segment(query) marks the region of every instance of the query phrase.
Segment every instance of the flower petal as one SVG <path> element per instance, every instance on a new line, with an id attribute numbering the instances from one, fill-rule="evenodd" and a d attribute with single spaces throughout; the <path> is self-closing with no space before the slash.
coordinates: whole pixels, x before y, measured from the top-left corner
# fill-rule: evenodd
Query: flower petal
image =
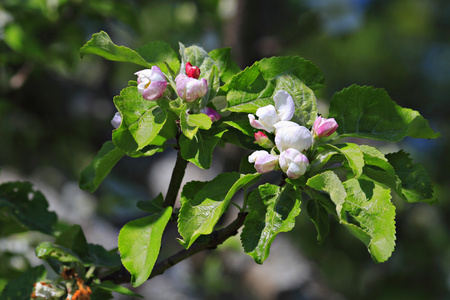
<path id="1" fill-rule="evenodd" d="M 295 112 L 295 105 L 293 100 L 289 93 L 283 90 L 279 90 L 275 95 L 274 97 L 275 107 L 277 111 L 279 119 L 279 121 L 289 121 L 293 116 Z"/>

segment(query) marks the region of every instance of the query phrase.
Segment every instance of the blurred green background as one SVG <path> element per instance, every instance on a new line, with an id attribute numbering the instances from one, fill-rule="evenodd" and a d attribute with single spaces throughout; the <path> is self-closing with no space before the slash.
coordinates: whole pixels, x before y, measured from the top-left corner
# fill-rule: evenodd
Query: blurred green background
<path id="1" fill-rule="evenodd" d="M 105 30 L 116 44 L 136 48 L 150 41 L 162 39 L 178 50 L 178 40 L 186 45 L 197 44 L 208 50 L 231 46 L 234 59 L 242 69 L 265 57 L 276 55 L 297 55 L 313 61 L 326 75 L 325 87 L 317 95 L 324 115 L 332 94 L 354 83 L 384 88 L 399 105 L 419 111 L 442 136 L 437 141 L 406 139 L 397 145 L 375 144 L 386 152 L 404 149 L 417 161 L 424 164 L 435 184 L 436 205 L 420 204 L 409 205 L 393 199 L 397 207 L 397 247 L 390 260 L 382 264 L 373 263 L 365 247 L 334 222 L 330 235 L 322 245 L 317 245 L 315 229 L 304 212 L 299 215 L 295 230 L 275 242 L 271 255 L 263 266 L 256 266 L 247 255 L 242 257 L 238 239 L 229 242 L 217 251 L 199 255 L 165 275 L 168 280 L 154 278 L 140 292 L 154 299 L 450 299 L 450 210 L 448 177 L 450 144 L 448 115 L 450 111 L 450 4 L 448 0 L 231 0 L 165 1 L 122 0 L 1 0 L 0 5 L 0 168 L 0 181 L 18 178 L 38 182 L 46 196 L 57 195 L 49 208 L 58 210 L 59 202 L 67 206 L 61 220 L 88 226 L 84 217 L 101 220 L 114 241 L 121 226 L 139 215 L 134 203 L 156 196 L 159 192 L 148 186 L 155 165 L 164 159 L 164 154 L 145 159 L 123 159 L 93 197 L 77 190 L 76 184 L 80 173 L 111 135 L 110 121 L 115 112 L 112 100 L 140 68 L 91 56 L 80 58 L 78 50 L 96 31 Z M 0 290 L 7 281 L 37 262 L 21 247 L 7 246 L 22 236 L 10 235 L 4 227 L 0 236 Z M 236 165 L 228 161 L 242 152 L 223 159 L 225 151 L 217 153 L 223 171 Z M 43 237 L 25 236 L 28 248 Z M 288 263 L 276 255 L 278 251 L 292 258 Z M 75 194 L 85 200 L 72 200 Z M 0 226 L 7 225 L 0 216 Z"/>

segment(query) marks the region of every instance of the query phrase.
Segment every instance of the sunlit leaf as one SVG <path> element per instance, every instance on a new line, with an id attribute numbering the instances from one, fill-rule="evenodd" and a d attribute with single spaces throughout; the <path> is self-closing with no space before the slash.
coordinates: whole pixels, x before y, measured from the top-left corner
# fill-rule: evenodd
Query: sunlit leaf
<path id="1" fill-rule="evenodd" d="M 92 193 L 96 190 L 103 180 L 109 173 L 116 164 L 125 154 L 125 152 L 115 146 L 113 142 L 109 141 L 104 143 L 102 147 L 91 163 L 82 171 L 80 178 L 80 188 L 88 191 Z"/>
<path id="2" fill-rule="evenodd" d="M 155 214 L 128 222 L 121 230 L 119 234 L 118 244 L 122 262 L 125 268 L 130 272 L 132 277 L 131 282 L 135 288 L 145 282 L 149 277 L 153 268 L 160 251 L 162 235 L 172 213 L 172 207 L 167 207 L 158 214 Z"/>
<path id="3" fill-rule="evenodd" d="M 262 264 L 269 254 L 271 245 L 278 233 L 290 231 L 295 226 L 295 218 L 300 212 L 301 193 L 297 192 L 293 186 L 288 184 L 281 188 L 277 186 L 269 184 L 265 184 L 260 186 L 249 195 L 248 202 L 250 211 L 245 221 L 241 236 L 241 241 L 245 252 L 251 256 L 257 263 Z"/>
<path id="4" fill-rule="evenodd" d="M 399 141 L 408 136 L 415 138 L 438 138 L 440 135 L 432 130 L 427 121 L 416 111 L 398 106 L 389 96 L 385 90 L 381 89 L 374 89 L 373 87 L 353 85 L 348 88 L 344 89 L 333 96 L 330 106 L 329 116 L 334 117 L 338 124 L 337 132 L 343 136 L 347 136 L 388 141 Z"/>
<path id="5" fill-rule="evenodd" d="M 178 223 L 179 232 L 184 239 L 183 244 L 188 249 L 200 235 L 205 235 L 212 232 L 219 219 L 228 208 L 230 200 L 238 190 L 244 187 L 260 176 L 259 174 L 251 174 L 241 175 L 238 173 L 234 172 L 232 173 L 223 173 L 219 175 L 211 181 L 207 182 L 199 182 L 197 181 L 189 182 L 185 185 L 181 194 L 181 208 Z"/>

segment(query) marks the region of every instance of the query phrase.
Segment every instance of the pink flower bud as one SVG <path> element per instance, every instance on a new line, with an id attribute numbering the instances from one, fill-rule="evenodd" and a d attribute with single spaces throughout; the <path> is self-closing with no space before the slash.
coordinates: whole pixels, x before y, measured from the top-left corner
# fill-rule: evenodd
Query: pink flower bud
<path id="1" fill-rule="evenodd" d="M 192 66 L 192 65 L 189 61 L 186 65 L 186 74 L 188 77 L 198 79 L 200 75 L 200 71 L 199 67 L 195 66 Z"/>
<path id="2" fill-rule="evenodd" d="M 309 164 L 308 158 L 303 154 L 297 150 L 289 147 L 286 151 L 281 152 L 279 160 L 280 167 L 287 175 L 290 179 L 295 179 L 303 175 L 306 171 Z"/>
<path id="3" fill-rule="evenodd" d="M 255 143 L 264 148 L 265 148 L 269 149 L 274 147 L 274 143 L 268 138 L 266 134 L 265 135 L 262 131 L 258 131 L 258 132 L 254 134 L 255 138 Z"/>
<path id="4" fill-rule="evenodd" d="M 313 125 L 313 129 L 314 135 L 315 138 L 326 137 L 330 136 L 331 134 L 335 132 L 338 127 L 338 125 L 334 118 L 328 118 L 330 119 L 323 118 L 320 116 L 318 116 L 315 121 Z"/>
<path id="5" fill-rule="evenodd" d="M 249 163 L 254 163 L 254 166 L 258 173 L 266 173 L 271 171 L 274 170 L 278 162 L 278 157 L 270 154 L 267 151 L 261 150 L 253 152 L 248 158 Z"/>
<path id="6" fill-rule="evenodd" d="M 119 112 L 116 112 L 112 120 L 111 121 L 111 125 L 116 129 L 120 127 L 122 120 L 121 116 Z"/>
<path id="7" fill-rule="evenodd" d="M 207 107 L 206 107 L 202 109 L 201 108 L 200 112 L 205 114 L 210 117 L 211 121 L 213 122 L 217 121 L 221 119 L 221 117 L 217 111 L 211 108 Z"/>
<path id="8" fill-rule="evenodd" d="M 154 66 L 150 69 L 146 69 L 139 71 L 134 74 L 138 76 L 137 83 L 138 81 L 138 91 L 142 94 L 144 99 L 149 100 L 155 100 L 161 98 L 167 86 L 167 82 L 165 77 L 159 67 Z"/>
<path id="9" fill-rule="evenodd" d="M 206 93 L 208 88 L 206 79 L 197 79 L 189 77 L 184 74 L 180 74 L 175 78 L 177 92 L 180 98 L 186 101 L 191 102 L 199 98 L 203 97 Z"/>

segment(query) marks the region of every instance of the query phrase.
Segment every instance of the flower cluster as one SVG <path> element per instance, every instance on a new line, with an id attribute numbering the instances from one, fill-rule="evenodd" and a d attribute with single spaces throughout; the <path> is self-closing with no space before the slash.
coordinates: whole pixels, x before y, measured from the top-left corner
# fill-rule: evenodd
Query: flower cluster
<path id="1" fill-rule="evenodd" d="M 265 173 L 274 170 L 278 167 L 292 179 L 298 178 L 306 172 L 309 165 L 309 161 L 304 152 L 312 146 L 313 138 L 317 139 L 331 135 L 337 128 L 337 124 L 334 119 L 324 119 L 319 116 L 314 123 L 312 131 L 292 121 L 290 121 L 294 115 L 295 111 L 295 105 L 291 96 L 286 91 L 280 90 L 274 96 L 275 106 L 269 105 L 259 108 L 256 112 L 257 120 L 255 116 L 251 114 L 248 115 L 249 121 L 252 127 L 264 130 L 270 133 L 275 133 L 274 143 L 264 133 L 260 131 L 255 134 L 256 143 L 264 148 L 273 148 L 275 145 L 279 152 L 278 156 L 273 149 L 270 153 L 264 150 L 255 151 L 250 155 L 248 159 L 250 163 L 254 163 L 255 169 L 260 173 Z"/>

